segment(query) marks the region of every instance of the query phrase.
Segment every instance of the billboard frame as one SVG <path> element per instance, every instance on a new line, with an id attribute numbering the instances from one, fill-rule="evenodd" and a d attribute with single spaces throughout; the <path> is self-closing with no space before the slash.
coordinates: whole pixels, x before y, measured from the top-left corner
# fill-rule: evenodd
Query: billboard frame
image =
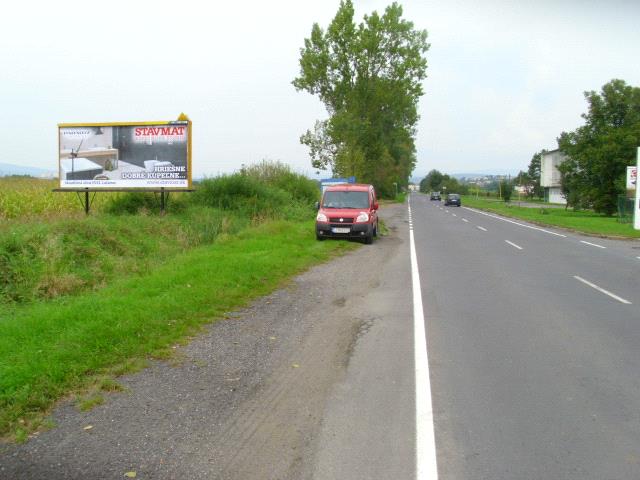
<path id="1" fill-rule="evenodd" d="M 158 192 L 162 190 L 166 191 L 170 190 L 175 191 L 190 191 L 193 189 L 192 178 L 192 122 L 186 115 L 181 114 L 178 120 L 169 121 L 165 120 L 161 121 L 121 122 L 90 122 L 82 123 L 78 122 L 57 124 L 58 132 L 58 169 L 59 187 L 53 191 L 84 191 L 87 189 L 91 191 L 154 191 Z M 60 145 L 60 128 L 103 127 L 131 127 L 138 126 L 143 127 L 147 126 L 182 125 L 186 125 L 187 129 L 187 187 L 164 187 L 160 186 L 144 187 L 124 187 L 112 188 L 90 187 L 62 187 L 62 168 L 60 154 L 61 150 Z"/>
<path id="2" fill-rule="evenodd" d="M 62 181 L 62 168 L 60 154 L 60 128 L 66 128 L 97 127 L 117 127 L 121 126 L 128 127 L 140 126 L 187 125 L 187 181 L 188 185 L 185 187 L 163 187 L 159 186 L 149 187 L 126 187 L 112 188 L 90 187 L 62 187 L 60 183 L 60 187 L 51 190 L 56 193 L 65 192 L 75 192 L 86 214 L 89 214 L 91 204 L 95 198 L 96 193 L 101 192 L 151 192 L 155 194 L 160 193 L 160 209 L 161 215 L 164 215 L 168 201 L 170 192 L 191 192 L 195 191 L 193 187 L 192 178 L 192 121 L 183 112 L 177 120 L 171 121 L 164 120 L 160 121 L 120 122 L 91 122 L 81 123 L 77 122 L 69 123 L 61 123 L 57 124 L 58 130 L 58 174 L 59 182 Z M 85 194 L 83 200 L 81 193 Z M 89 197 L 92 192 L 93 196 Z"/>

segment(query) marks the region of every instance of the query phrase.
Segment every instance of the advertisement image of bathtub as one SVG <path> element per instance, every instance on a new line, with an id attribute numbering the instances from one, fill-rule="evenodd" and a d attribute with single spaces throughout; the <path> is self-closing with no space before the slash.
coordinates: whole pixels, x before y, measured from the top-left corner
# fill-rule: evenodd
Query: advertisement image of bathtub
<path id="1" fill-rule="evenodd" d="M 61 189 L 146 189 L 157 190 L 161 188 L 176 189 L 191 189 L 191 121 L 169 121 L 167 122 L 143 122 L 68 124 L 58 124 L 59 156 L 59 176 Z"/>

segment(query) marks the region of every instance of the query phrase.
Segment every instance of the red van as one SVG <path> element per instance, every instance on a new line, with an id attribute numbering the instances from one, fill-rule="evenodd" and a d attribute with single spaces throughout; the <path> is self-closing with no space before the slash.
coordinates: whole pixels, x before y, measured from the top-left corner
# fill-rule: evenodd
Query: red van
<path id="1" fill-rule="evenodd" d="M 317 203 L 318 213 L 316 219 L 316 238 L 321 241 L 328 237 L 349 238 L 361 238 L 365 244 L 371 244 L 378 231 L 378 204 L 373 186 L 366 184 L 341 184 L 327 187 L 323 194 L 321 202 Z"/>

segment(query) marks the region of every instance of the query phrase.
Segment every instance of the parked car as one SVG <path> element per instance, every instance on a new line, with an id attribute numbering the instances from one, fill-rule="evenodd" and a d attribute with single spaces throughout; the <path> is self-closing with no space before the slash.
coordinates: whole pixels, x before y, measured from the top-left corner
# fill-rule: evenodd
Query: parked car
<path id="1" fill-rule="evenodd" d="M 365 244 L 371 244 L 378 231 L 378 218 L 377 211 L 379 207 L 373 185 L 364 184 L 342 184 L 327 187 L 324 192 L 321 201 L 316 203 L 318 211 L 316 218 L 316 239 L 321 240 L 328 238 L 358 238 L 363 240 Z"/>
<path id="2" fill-rule="evenodd" d="M 445 206 L 447 206 L 454 205 L 460 207 L 461 205 L 461 201 L 460 196 L 461 195 L 452 193 L 453 194 L 447 194 L 445 198 Z"/>
<path id="3" fill-rule="evenodd" d="M 441 199 L 441 197 L 440 192 L 431 192 L 430 195 L 430 200 L 435 200 L 440 201 Z"/>

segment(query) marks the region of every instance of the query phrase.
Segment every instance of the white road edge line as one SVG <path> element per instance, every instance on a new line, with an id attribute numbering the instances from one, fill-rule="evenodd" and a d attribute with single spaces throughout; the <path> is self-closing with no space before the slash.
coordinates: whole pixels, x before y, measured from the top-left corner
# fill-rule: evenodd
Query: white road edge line
<path id="1" fill-rule="evenodd" d="M 432 399 L 424 314 L 419 274 L 413 229 L 410 228 L 410 253 L 412 280 L 414 331 L 415 379 L 416 393 L 415 397 L 416 431 L 416 480 L 438 480 Z M 411 207 L 409 202 L 409 212 Z"/>
<path id="2" fill-rule="evenodd" d="M 483 227 L 479 226 L 477 226 L 477 228 L 483 231 L 487 232 L 487 229 Z"/>
<path id="3" fill-rule="evenodd" d="M 519 250 L 523 250 L 523 247 L 521 247 L 514 243 L 508 240 L 505 240 L 506 243 L 514 247 Z"/>
<path id="4" fill-rule="evenodd" d="M 494 218 L 503 221 L 517 225 L 526 228 L 539 231 L 553 235 L 561 237 L 566 238 L 566 235 L 561 234 L 540 228 L 529 225 L 524 224 L 517 222 L 501 217 L 483 212 L 482 211 L 467 207 L 462 207 L 470 211 Z"/>
<path id="5" fill-rule="evenodd" d="M 596 244 L 581 240 L 580 243 L 581 243 L 592 246 L 603 249 L 606 249 L 607 247 Z"/>
<path id="6" fill-rule="evenodd" d="M 624 304 L 632 304 L 631 302 L 608 291 L 574 274 L 575 279 L 599 291 Z"/>

